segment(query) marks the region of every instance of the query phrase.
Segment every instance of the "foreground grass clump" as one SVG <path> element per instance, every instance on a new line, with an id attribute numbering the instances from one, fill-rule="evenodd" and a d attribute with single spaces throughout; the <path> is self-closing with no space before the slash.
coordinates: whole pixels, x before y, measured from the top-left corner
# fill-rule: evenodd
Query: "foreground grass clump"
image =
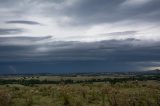
<path id="1" fill-rule="evenodd" d="M 36 85 L 30 86 L 14 85 L 14 84 L 7 86 L 4 85 L 0 86 L 0 106 L 160 106 L 160 87 L 159 82 L 154 82 L 154 84 L 151 83 L 146 81 L 142 82 L 131 82 L 126 82 L 113 84 L 103 83 L 81 84 L 62 84 Z"/>
<path id="2" fill-rule="evenodd" d="M 159 106 L 159 100 L 158 100 L 160 96 L 159 94 L 160 92 L 158 90 L 150 89 L 146 89 L 146 91 L 143 87 L 143 89 L 139 89 L 138 91 L 128 92 L 121 90 L 116 89 L 118 88 L 107 88 L 105 91 L 106 95 L 107 93 L 107 98 L 110 106 Z"/>
<path id="3" fill-rule="evenodd" d="M 5 91 L 1 90 L 0 91 L 0 106 L 11 106 L 11 98 L 10 94 Z"/>

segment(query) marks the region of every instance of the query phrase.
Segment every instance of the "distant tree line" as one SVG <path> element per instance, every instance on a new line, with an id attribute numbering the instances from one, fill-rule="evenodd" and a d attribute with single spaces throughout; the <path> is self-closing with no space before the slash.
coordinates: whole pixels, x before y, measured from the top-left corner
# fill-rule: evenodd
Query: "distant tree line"
<path id="1" fill-rule="evenodd" d="M 30 79 L 25 79 L 27 78 L 21 79 L 0 79 L 0 85 L 9 84 L 19 84 L 27 86 L 30 86 L 36 84 L 70 84 L 83 83 L 87 83 L 102 82 L 107 82 L 111 84 L 114 84 L 123 82 L 132 81 L 137 81 L 135 80 L 139 81 L 154 80 L 160 81 L 160 75 L 156 75 L 150 76 L 139 75 L 139 76 L 130 77 L 126 78 L 100 78 L 102 79 L 95 78 L 87 80 L 75 80 L 69 79 L 63 80 L 63 79 L 55 81 L 53 80 L 46 80 Z"/>

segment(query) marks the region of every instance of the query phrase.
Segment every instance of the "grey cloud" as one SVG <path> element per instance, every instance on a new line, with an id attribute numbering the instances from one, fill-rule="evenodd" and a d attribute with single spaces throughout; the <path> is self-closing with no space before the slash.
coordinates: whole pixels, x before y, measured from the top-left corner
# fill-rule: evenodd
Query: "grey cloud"
<path id="1" fill-rule="evenodd" d="M 48 36 L 38 37 L 30 37 L 24 36 L 22 37 L 18 36 L 20 37 L 16 36 L 18 37 L 0 37 L 0 45 L 9 45 L 7 46 L 12 45 L 17 45 L 21 46 L 30 45 L 35 45 L 39 44 L 44 41 L 48 41 L 48 40 L 52 39 L 52 36 Z"/>
<path id="2" fill-rule="evenodd" d="M 95 65 L 100 69 L 102 68 L 106 68 L 102 70 L 109 69 L 114 69 L 116 66 L 121 68 L 122 72 L 124 70 L 122 69 L 129 70 L 132 66 L 132 70 L 142 68 L 149 66 L 154 66 L 158 64 L 151 64 L 151 63 L 160 61 L 160 42 L 152 42 L 142 41 L 137 39 L 129 38 L 131 39 L 119 40 L 111 40 L 95 42 L 85 42 L 57 41 L 47 42 L 34 45 L 35 44 L 25 45 L 0 45 L 0 59 L 1 57 L 0 63 L 22 63 L 26 63 L 30 64 L 34 63 L 43 64 L 50 64 L 59 62 L 63 64 L 62 67 L 66 67 L 67 63 L 75 67 L 80 64 L 84 64 L 84 70 L 91 68 L 90 66 L 86 66 L 86 64 Z M 59 65 L 55 65 L 55 67 L 59 67 Z M 117 67 L 115 70 L 119 71 Z M 77 68 L 81 69 L 80 67 Z"/>
<path id="3" fill-rule="evenodd" d="M 105 33 L 99 35 L 103 35 L 114 36 L 123 36 L 130 35 L 134 35 L 138 33 L 138 31 L 123 31 L 121 32 L 117 32 Z"/>
<path id="4" fill-rule="evenodd" d="M 92 63 L 96 66 L 98 64 L 112 68 L 116 66 L 123 66 L 128 68 L 130 67 L 136 70 L 140 66 L 155 65 L 149 63 L 154 62 L 160 62 L 160 56 L 159 54 L 160 50 L 160 42 L 150 41 L 149 42 L 131 38 L 123 40 L 113 40 L 94 42 L 88 42 L 54 41 L 52 37 L 47 36 L 45 37 L 0 37 L 0 65 L 6 62 L 14 62 L 12 63 L 21 62 L 30 62 L 28 63 L 37 62 L 44 63 L 61 62 L 63 61 L 72 63 L 72 66 L 74 66 L 74 61 L 79 61 L 75 64 L 78 65 L 80 61 L 85 61 L 87 65 Z M 36 16 L 45 17 L 45 16 L 49 19 L 54 19 L 54 22 L 57 21 L 57 24 L 64 26 L 65 25 L 76 26 L 89 26 L 102 24 L 109 23 L 109 24 L 116 23 L 120 23 L 126 21 L 134 25 L 145 22 L 158 25 L 159 27 L 160 11 L 160 0 L 152 0 L 142 5 L 133 5 L 135 6 L 123 5 L 126 0 L 72 0 L 9 0 L 0 0 L 0 4 L 1 22 L 5 22 L 6 20 L 12 20 L 7 22 L 7 25 L 12 24 L 22 24 L 35 25 L 39 25 L 42 23 L 31 21 L 27 21 L 23 20 L 24 16 Z M 4 35 L 21 34 L 27 30 L 19 28 L 0 28 L 0 35 Z M 114 36 L 115 37 L 119 35 L 133 35 L 138 33 L 138 31 L 131 30 L 118 32 L 104 33 L 104 35 Z M 69 17 L 69 22 L 61 21 L 64 17 Z M 13 20 L 16 19 L 22 19 L 22 20 Z"/>
<path id="5" fill-rule="evenodd" d="M 0 28 L 0 35 L 6 35 L 15 34 L 19 34 L 25 32 L 26 30 L 20 28 L 16 28 L 10 29 Z"/>
<path id="6" fill-rule="evenodd" d="M 113 40 L 97 42 L 88 43 L 80 42 L 61 42 L 55 41 L 48 43 L 36 45 L 29 45 L 24 47 L 19 45 L 12 47 L 11 45 L 9 46 L 1 46 L 2 51 L 10 54 L 7 55 L 10 57 L 14 56 L 12 52 L 14 52 L 18 54 L 20 53 L 21 58 L 17 58 L 23 61 L 23 58 L 31 58 L 32 61 L 57 61 L 62 60 L 60 61 L 66 60 L 64 61 L 81 60 L 99 60 L 113 62 L 132 62 L 151 61 L 159 61 L 159 59 L 160 55 L 158 54 L 160 50 L 160 42 L 156 43 L 144 46 L 143 47 L 143 42 L 138 40 L 132 39 L 128 39 L 124 40 Z M 23 53 L 27 54 L 23 57 Z M 41 58 L 37 58 L 38 56 L 42 56 Z M 13 49 L 8 49 L 10 48 L 15 48 Z M 15 56 L 18 57 L 18 55 Z M 3 59 L 5 59 L 4 56 Z"/>
<path id="7" fill-rule="evenodd" d="M 42 25 L 38 22 L 34 21 L 30 21 L 18 20 L 14 20 L 10 21 L 6 21 L 7 24 L 22 24 L 35 25 Z"/>
<path id="8" fill-rule="evenodd" d="M 159 20 L 160 12 L 160 5 L 159 7 L 160 1 L 158 0 L 150 0 L 150 2 L 146 3 L 143 5 L 137 5 L 131 6 L 123 5 L 126 0 L 103 0 L 99 1 L 95 0 L 79 0 L 75 1 L 63 0 L 58 0 L 54 1 L 48 0 L 20 0 L 5 0 L 7 1 L 0 0 L 1 4 L 0 5 L 5 7 L 7 6 L 12 7 L 11 12 L 16 14 L 22 16 L 26 14 L 30 15 L 30 12 L 32 15 L 35 14 L 49 17 L 51 18 L 56 17 L 58 21 L 57 23 L 61 25 L 66 25 L 64 24 L 71 25 L 91 25 L 103 23 L 107 23 L 120 22 L 125 20 L 141 22 L 148 22 L 148 20 L 152 22 L 158 22 Z M 61 18 L 67 16 L 72 20 L 69 22 L 65 22 L 61 21 Z M 34 9 L 38 11 L 34 12 L 36 11 L 33 12 Z M 72 2 L 69 5 L 68 2 Z M 16 22 L 12 22 L 10 23 L 14 23 Z M 18 23 L 22 23 L 24 22 L 20 22 Z M 29 22 L 25 22 L 23 23 L 27 23 Z"/>
<path id="9" fill-rule="evenodd" d="M 62 11 L 62 15 L 66 14 L 64 15 L 71 17 L 72 21 L 70 24 L 82 25 L 86 24 L 91 25 L 101 23 L 107 22 L 106 23 L 120 22 L 126 20 L 142 22 L 148 22 L 148 20 L 156 21 L 157 22 L 159 18 L 160 12 L 160 6 L 159 8 L 160 1 L 158 0 L 153 0 L 143 5 L 138 6 L 136 5 L 132 7 L 130 6 L 125 6 L 125 8 L 122 4 L 127 0 L 117 0 L 119 1 L 113 0 L 103 0 L 99 1 L 95 0 L 86 0 L 88 1 L 83 0 L 78 2 L 72 6 L 67 7 L 63 10 Z M 157 11 L 156 13 L 154 12 Z"/>
<path id="10" fill-rule="evenodd" d="M 14 0 L 16 1 L 10 0 L 0 0 L 1 3 L 0 4 L 2 6 L 12 6 L 18 3 L 19 5 L 19 1 L 22 1 L 20 0 Z"/>

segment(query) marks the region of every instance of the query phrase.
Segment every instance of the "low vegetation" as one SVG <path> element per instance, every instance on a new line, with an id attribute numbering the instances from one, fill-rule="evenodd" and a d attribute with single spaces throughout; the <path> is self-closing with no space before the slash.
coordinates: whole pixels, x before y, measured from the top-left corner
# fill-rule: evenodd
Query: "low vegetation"
<path id="1" fill-rule="evenodd" d="M 33 81 L 31 84 L 31 82 L 26 84 L 16 83 L 10 83 L 12 84 L 6 83 L 8 84 L 4 83 L 0 86 L 0 106 L 160 106 L 160 83 L 158 79 L 156 80 L 127 80 L 123 78 L 118 80 L 118 79 L 107 80 L 103 78 L 104 79 L 99 79 L 85 80 L 77 82 L 74 80 L 65 80 L 61 79 L 59 82 L 55 83 L 36 83 L 31 79 L 25 79 L 25 81 Z M 10 80 L 12 79 L 8 80 L 6 81 L 12 81 Z"/>

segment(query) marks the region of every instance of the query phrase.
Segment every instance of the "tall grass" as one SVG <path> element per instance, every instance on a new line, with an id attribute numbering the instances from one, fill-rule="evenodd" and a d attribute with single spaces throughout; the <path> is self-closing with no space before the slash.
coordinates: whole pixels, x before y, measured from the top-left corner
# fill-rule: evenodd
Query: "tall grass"
<path id="1" fill-rule="evenodd" d="M 108 84 L 86 84 L 80 85 L 82 84 L 54 85 L 41 85 L 30 87 L 20 87 L 16 88 L 11 86 L 9 87 L 0 88 L 0 106 L 52 106 L 160 106 L 160 86 L 159 84 L 155 85 L 148 85 L 144 83 L 143 84 L 143 85 L 137 82 L 135 83 L 126 82 L 128 83 L 120 83 L 112 85 Z M 6 89 L 6 91 L 3 90 Z"/>
<path id="2" fill-rule="evenodd" d="M 1 91 L 0 89 L 0 106 L 11 106 L 11 95 L 5 91 Z"/>

